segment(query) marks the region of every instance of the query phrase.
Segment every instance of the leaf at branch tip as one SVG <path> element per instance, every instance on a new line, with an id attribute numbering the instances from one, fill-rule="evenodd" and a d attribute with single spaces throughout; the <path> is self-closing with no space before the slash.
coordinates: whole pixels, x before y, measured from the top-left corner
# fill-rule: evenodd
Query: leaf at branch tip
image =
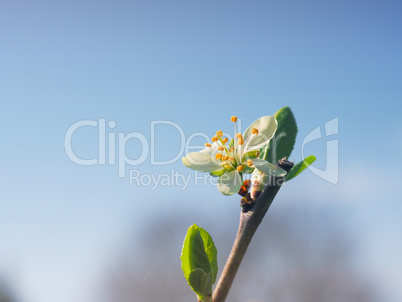
<path id="1" fill-rule="evenodd" d="M 295 142 L 297 133 L 297 126 L 295 118 L 290 108 L 288 107 L 284 107 L 278 110 L 274 116 L 278 122 L 278 126 L 276 132 L 274 136 L 271 140 L 269 144 L 268 153 L 265 157 L 269 162 L 276 164 L 280 159 L 289 157 L 294 147 Z"/>
<path id="2" fill-rule="evenodd" d="M 190 274 L 188 280 L 188 282 L 193 291 L 195 292 L 201 301 L 205 300 L 205 296 L 206 297 L 212 294 L 212 274 L 210 273 L 206 273 L 201 269 L 194 269 Z"/>
<path id="3" fill-rule="evenodd" d="M 217 250 L 210 235 L 203 229 L 194 224 L 188 230 L 183 245 L 181 257 L 183 274 L 193 290 L 202 300 L 207 296 L 212 294 L 212 284 L 215 283 L 218 268 L 217 263 Z"/>
<path id="4" fill-rule="evenodd" d="M 203 229 L 199 227 L 199 229 L 201 236 L 203 240 L 205 251 L 208 257 L 211 267 L 212 279 L 212 283 L 214 284 L 215 283 L 218 270 L 217 257 L 217 250 L 212 239 L 208 232 Z"/>
<path id="5" fill-rule="evenodd" d="M 316 157 L 312 155 L 304 159 L 304 161 L 302 161 L 295 165 L 294 166 L 289 173 L 286 179 L 286 181 L 288 181 L 292 179 L 298 175 L 316 160 Z"/>

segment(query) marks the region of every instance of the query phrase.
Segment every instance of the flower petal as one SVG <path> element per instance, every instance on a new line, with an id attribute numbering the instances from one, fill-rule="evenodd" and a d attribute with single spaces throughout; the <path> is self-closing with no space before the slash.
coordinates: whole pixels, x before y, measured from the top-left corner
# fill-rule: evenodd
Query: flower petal
<path id="1" fill-rule="evenodd" d="M 220 164 L 217 162 L 215 160 L 209 153 L 203 152 L 192 152 L 183 157 L 182 158 L 183 164 L 189 168 L 202 172 L 212 172 L 218 170 L 222 168 Z"/>
<path id="2" fill-rule="evenodd" d="M 224 194 L 225 195 L 231 195 L 236 193 L 239 191 L 242 184 L 242 177 L 240 173 L 236 170 L 234 170 L 220 177 L 219 177 L 217 186 L 220 192 Z"/>
<path id="3" fill-rule="evenodd" d="M 243 154 L 250 151 L 259 149 L 266 145 L 269 141 L 274 135 L 276 131 L 277 127 L 277 123 L 276 119 L 272 116 L 264 116 L 252 123 L 246 130 L 243 135 L 244 141 Z M 258 129 L 258 135 L 253 135 L 251 131 L 255 128 Z"/>
<path id="4" fill-rule="evenodd" d="M 253 163 L 256 168 L 266 174 L 273 176 L 278 176 L 276 177 L 284 176 L 288 173 L 287 172 L 281 168 L 268 162 L 268 161 L 261 159 L 253 159 Z"/>

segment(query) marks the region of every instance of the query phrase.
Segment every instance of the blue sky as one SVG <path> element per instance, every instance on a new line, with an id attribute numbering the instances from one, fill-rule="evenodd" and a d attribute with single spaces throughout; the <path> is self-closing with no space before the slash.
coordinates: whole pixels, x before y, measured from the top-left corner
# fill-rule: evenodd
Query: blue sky
<path id="1" fill-rule="evenodd" d="M 304 190 L 311 195 L 311 203 L 324 203 L 340 212 L 345 211 L 354 218 L 351 227 L 362 234 L 365 250 L 362 261 L 389 293 L 391 301 L 401 300 L 402 293 L 394 280 L 402 278 L 395 268 L 402 266 L 399 256 L 402 248 L 396 241 L 402 226 L 400 219 L 400 188 L 398 184 L 401 148 L 402 46 L 401 4 L 397 1 L 192 1 L 34 1 L 1 1 L 0 6 L 0 40 L 1 160 L 0 239 L 0 272 L 14 282 L 26 302 L 60 301 L 60 293 L 69 293 L 68 301 L 94 301 L 90 288 L 102 266 L 127 238 L 132 229 L 139 229 L 142 222 L 151 219 L 157 208 L 158 215 L 169 215 L 171 199 L 185 211 L 198 210 L 202 214 L 207 206 L 213 206 L 223 213 L 229 207 L 237 206 L 237 198 L 221 196 L 215 187 L 163 187 L 153 191 L 148 187 L 129 186 L 128 178 L 118 178 L 117 165 L 78 166 L 71 161 L 64 152 L 64 136 L 70 126 L 79 120 L 115 121 L 116 127 L 107 132 L 122 133 L 138 132 L 150 139 L 151 121 L 168 120 L 181 126 L 187 138 L 198 131 L 211 135 L 220 129 L 232 132 L 229 116 L 240 115 L 245 126 L 260 116 L 273 114 L 282 106 L 291 106 L 298 122 L 299 135 L 292 158 L 300 160 L 303 137 L 335 117 L 339 120 L 339 184 L 332 185 L 307 172 L 281 193 L 284 197 L 297 198 L 296 191 Z M 155 135 L 155 157 L 161 161 L 175 156 L 180 148 L 179 133 L 172 128 L 161 127 Z M 98 154 L 96 128 L 87 128 L 74 136 L 73 148 L 84 157 L 91 158 Z M 134 168 L 144 173 L 190 172 L 178 161 L 167 166 L 152 166 L 149 157 L 143 164 Z M 318 155 L 316 167 L 325 167 L 325 138 L 306 147 L 306 153 Z M 131 158 L 139 156 L 139 142 L 129 142 L 126 150 Z M 56 280 L 53 292 L 45 289 L 50 280 Z"/>

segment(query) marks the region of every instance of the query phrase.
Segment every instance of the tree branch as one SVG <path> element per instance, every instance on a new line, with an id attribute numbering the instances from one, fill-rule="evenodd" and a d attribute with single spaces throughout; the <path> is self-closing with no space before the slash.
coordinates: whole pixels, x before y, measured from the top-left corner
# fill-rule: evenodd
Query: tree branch
<path id="1" fill-rule="evenodd" d="M 213 302 L 224 302 L 229 292 L 236 274 L 253 236 L 269 208 L 286 177 L 271 177 L 265 186 L 253 207 L 247 213 L 241 212 L 240 217 L 240 221 L 237 235 L 233 246 L 225 266 L 215 289 L 213 296 Z M 294 164 L 285 160 L 281 160 L 277 165 L 289 172 L 293 165 Z"/>

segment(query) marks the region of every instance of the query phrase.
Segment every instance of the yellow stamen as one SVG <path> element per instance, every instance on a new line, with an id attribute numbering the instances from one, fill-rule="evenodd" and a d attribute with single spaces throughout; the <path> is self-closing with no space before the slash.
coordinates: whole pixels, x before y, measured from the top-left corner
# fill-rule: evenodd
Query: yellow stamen
<path id="1" fill-rule="evenodd" d="M 237 166 L 237 171 L 239 172 L 243 171 L 244 167 L 242 166 Z"/>
<path id="2" fill-rule="evenodd" d="M 216 136 L 218 137 L 222 137 L 223 136 L 223 132 L 220 130 L 216 132 Z"/>
<path id="3" fill-rule="evenodd" d="M 222 154 L 221 153 L 217 153 L 215 157 L 215 158 L 219 160 L 222 159 Z"/>
<path id="4" fill-rule="evenodd" d="M 228 138 L 224 138 L 226 139 L 223 139 L 223 143 L 226 144 L 228 142 Z"/>
<path id="5" fill-rule="evenodd" d="M 223 161 L 227 161 L 229 158 L 229 156 L 224 156 L 223 159 Z"/>
<path id="6" fill-rule="evenodd" d="M 234 158 L 233 157 L 229 157 L 229 161 L 234 161 Z"/>
<path id="7" fill-rule="evenodd" d="M 211 138 L 212 142 L 214 142 L 218 141 L 218 137 L 215 136 Z"/>
<path id="8" fill-rule="evenodd" d="M 223 141 L 221 136 L 218 137 L 223 146 L 223 147 L 226 152 L 226 154 L 229 154 L 229 152 L 226 146 Z"/>
<path id="9" fill-rule="evenodd" d="M 241 133 L 237 133 L 236 136 L 238 139 L 243 139 L 242 134 Z"/>
<path id="10" fill-rule="evenodd" d="M 254 128 L 252 130 L 252 134 L 254 135 L 258 135 L 259 133 L 258 129 Z"/>
<path id="11" fill-rule="evenodd" d="M 232 153 L 233 153 L 235 149 L 236 148 L 232 147 L 230 149 L 229 147 L 229 152 Z"/>
<path id="12" fill-rule="evenodd" d="M 231 122 L 235 122 L 233 123 L 237 122 L 237 117 L 236 116 L 232 116 L 231 118 Z"/>
<path id="13" fill-rule="evenodd" d="M 248 161 L 247 159 L 247 164 L 250 168 L 253 164 L 253 161 L 250 159 Z"/>
<path id="14" fill-rule="evenodd" d="M 211 144 L 207 143 L 203 144 L 207 147 L 211 148 L 213 146 Z"/>
<path id="15" fill-rule="evenodd" d="M 221 151 L 225 150 L 224 149 L 224 147 L 222 146 L 218 146 L 218 150 Z"/>
<path id="16" fill-rule="evenodd" d="M 241 145 L 245 144 L 244 143 L 244 142 L 243 138 L 239 138 L 238 140 L 238 144 Z"/>

